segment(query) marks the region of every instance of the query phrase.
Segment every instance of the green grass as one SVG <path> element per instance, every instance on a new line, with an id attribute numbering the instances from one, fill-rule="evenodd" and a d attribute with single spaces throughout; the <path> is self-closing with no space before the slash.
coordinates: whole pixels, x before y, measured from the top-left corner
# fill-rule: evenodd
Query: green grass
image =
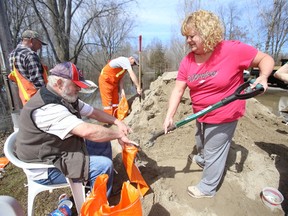
<path id="1" fill-rule="evenodd" d="M 3 176 L 0 180 L 0 195 L 5 195 L 10 196 L 18 200 L 18 201 L 23 208 L 26 216 L 27 214 L 27 209 L 28 187 L 25 187 L 25 184 L 27 184 L 26 176 L 22 169 L 19 168 L 10 163 L 5 167 L 5 172 L 2 173 Z M 47 191 L 42 192 L 37 195 L 34 204 L 34 216 L 42 216 L 46 215 L 50 213 L 57 208 L 58 199 L 61 194 L 65 193 L 72 198 L 71 192 L 69 188 L 63 188 L 61 189 L 57 189 L 50 193 Z M 77 215 L 75 208 L 73 205 L 73 215 Z"/>

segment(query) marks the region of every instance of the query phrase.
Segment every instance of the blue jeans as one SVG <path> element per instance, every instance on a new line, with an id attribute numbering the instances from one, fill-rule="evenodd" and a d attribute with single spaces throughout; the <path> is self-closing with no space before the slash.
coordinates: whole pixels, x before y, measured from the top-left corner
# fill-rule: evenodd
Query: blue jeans
<path id="1" fill-rule="evenodd" d="M 97 177 L 98 176 L 102 174 L 108 174 L 109 178 L 107 184 L 107 194 L 108 198 L 111 193 L 113 184 L 113 171 L 112 152 L 111 143 L 109 142 L 94 142 L 87 140 L 86 139 L 86 144 L 87 150 L 90 156 L 89 171 L 89 177 L 90 186 L 91 190 L 92 190 L 94 183 Z M 66 183 L 66 179 L 64 175 L 59 169 L 55 168 L 49 168 L 48 171 L 48 179 L 35 180 L 37 183 L 45 185 L 57 184 Z"/>

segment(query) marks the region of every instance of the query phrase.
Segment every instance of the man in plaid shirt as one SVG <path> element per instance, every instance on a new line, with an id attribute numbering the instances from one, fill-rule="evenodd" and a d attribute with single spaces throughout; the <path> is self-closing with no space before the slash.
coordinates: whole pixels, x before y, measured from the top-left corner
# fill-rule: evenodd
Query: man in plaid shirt
<path id="1" fill-rule="evenodd" d="M 13 69 L 13 64 L 15 64 L 16 69 L 25 77 L 29 80 L 34 84 L 36 88 L 40 88 L 40 87 L 45 85 L 44 76 L 43 78 L 44 69 L 40 61 L 37 51 L 42 48 L 42 45 L 48 45 L 42 41 L 38 33 L 34 31 L 30 30 L 25 30 L 22 35 L 22 40 L 12 52 L 10 53 L 9 57 L 11 72 Z"/>
<path id="2" fill-rule="evenodd" d="M 30 30 L 25 30 L 22 35 L 22 40 L 12 52 L 10 53 L 9 58 L 11 72 L 8 77 L 17 84 L 19 91 L 19 97 L 21 98 L 23 106 L 36 92 L 39 88 L 46 85 L 47 81 L 47 71 L 46 66 L 42 65 L 38 56 L 37 51 L 42 48 L 42 45 L 48 45 L 42 41 L 40 36 L 37 32 Z"/>

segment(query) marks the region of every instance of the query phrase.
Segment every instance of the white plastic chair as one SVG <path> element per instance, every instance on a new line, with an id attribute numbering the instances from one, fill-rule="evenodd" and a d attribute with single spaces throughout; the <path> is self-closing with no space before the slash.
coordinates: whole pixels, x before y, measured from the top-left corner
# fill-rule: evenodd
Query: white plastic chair
<path id="1" fill-rule="evenodd" d="M 70 186 L 74 200 L 75 205 L 78 213 L 80 215 L 81 206 L 85 200 L 85 188 L 82 183 L 74 183 L 71 179 L 67 178 L 67 183 L 62 184 L 46 185 L 42 185 L 37 183 L 30 179 L 28 175 L 26 175 L 27 179 L 28 191 L 28 205 L 27 216 L 34 216 L 34 210 L 33 206 L 34 204 L 34 200 L 37 194 L 43 191 L 47 191 L 52 192 L 53 189 L 68 187 Z M 27 163 L 20 160 L 16 157 L 14 153 L 14 149 L 16 138 L 18 132 L 16 131 L 9 136 L 5 142 L 4 147 L 4 151 L 5 155 L 9 160 L 13 164 L 18 167 L 23 169 L 24 173 L 26 169 L 52 168 L 55 166 L 54 165 L 50 165 L 38 163 Z"/>

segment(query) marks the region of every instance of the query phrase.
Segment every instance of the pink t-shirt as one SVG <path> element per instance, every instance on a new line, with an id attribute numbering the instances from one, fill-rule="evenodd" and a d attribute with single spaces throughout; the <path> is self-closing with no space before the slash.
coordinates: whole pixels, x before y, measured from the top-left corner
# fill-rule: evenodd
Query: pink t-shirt
<path id="1" fill-rule="evenodd" d="M 243 75 L 243 70 L 248 68 L 258 52 L 254 47 L 244 44 L 239 41 L 222 41 L 217 45 L 210 58 L 205 63 L 198 65 L 195 61 L 194 54 L 191 52 L 181 61 L 178 73 L 177 80 L 186 82 L 190 90 L 190 95 L 192 103 L 193 111 L 195 113 L 202 110 L 210 105 L 214 104 L 229 96 L 244 82 Z M 212 111 L 197 119 L 200 122 L 215 124 L 229 122 L 236 120 L 243 116 L 245 111 L 245 100 L 237 100 Z"/>

